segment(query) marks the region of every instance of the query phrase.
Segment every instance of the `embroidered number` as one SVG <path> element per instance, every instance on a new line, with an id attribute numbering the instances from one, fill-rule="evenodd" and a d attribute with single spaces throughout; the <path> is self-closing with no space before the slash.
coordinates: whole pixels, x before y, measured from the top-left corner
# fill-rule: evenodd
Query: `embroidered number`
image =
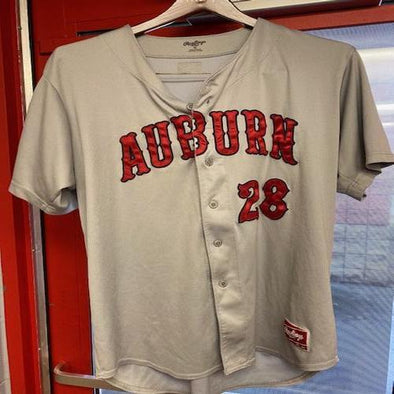
<path id="1" fill-rule="evenodd" d="M 266 181 L 266 182 L 262 188 L 265 197 L 259 206 L 261 212 L 267 217 L 272 220 L 277 220 L 283 217 L 287 210 L 288 210 L 287 205 L 284 199 L 288 192 L 290 191 L 287 185 L 283 180 L 277 178 L 273 178 Z M 238 184 L 238 196 L 246 201 L 239 214 L 238 219 L 238 223 L 255 220 L 259 218 L 259 211 L 257 207 L 253 209 L 253 205 L 259 201 L 260 197 L 258 180 L 251 180 L 242 184 Z"/>
<path id="2" fill-rule="evenodd" d="M 259 185 L 257 180 L 251 180 L 243 184 L 238 184 L 238 194 L 240 198 L 247 199 L 239 214 L 238 221 L 240 223 L 257 219 L 259 215 L 258 209 L 251 210 L 252 205 L 259 200 Z"/>
<path id="3" fill-rule="evenodd" d="M 289 191 L 287 184 L 283 180 L 276 178 L 274 178 L 267 181 L 263 187 L 263 190 L 266 197 L 260 205 L 260 209 L 265 216 L 273 220 L 277 220 L 281 218 L 285 214 L 288 209 L 286 204 L 283 199 Z"/>

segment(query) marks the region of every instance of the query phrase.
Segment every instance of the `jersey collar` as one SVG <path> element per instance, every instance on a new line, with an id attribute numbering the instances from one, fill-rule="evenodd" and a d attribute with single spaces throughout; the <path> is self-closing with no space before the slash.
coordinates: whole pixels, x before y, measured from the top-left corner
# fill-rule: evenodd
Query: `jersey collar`
<path id="1" fill-rule="evenodd" d="M 151 66 L 129 24 L 127 24 L 108 32 L 100 35 L 122 66 L 145 84 L 151 91 L 152 95 L 152 99 L 163 100 L 172 107 L 182 111 L 188 103 L 186 103 L 171 93 Z M 261 64 L 268 53 L 274 40 L 269 38 L 269 27 L 271 23 L 261 18 L 257 18 L 257 22 L 240 48 L 231 59 L 219 68 L 205 80 L 202 91 L 207 91 L 209 85 L 215 86 L 215 94 L 219 94 L 224 89 L 226 85 L 237 79 L 251 69 Z M 244 34 L 246 27 L 222 33 L 196 36 L 181 37 L 188 40 L 214 39 L 218 35 L 227 35 L 230 39 L 240 34 Z M 160 44 L 165 45 L 165 40 L 173 38 L 171 37 L 151 37 L 154 39 L 160 40 Z"/>

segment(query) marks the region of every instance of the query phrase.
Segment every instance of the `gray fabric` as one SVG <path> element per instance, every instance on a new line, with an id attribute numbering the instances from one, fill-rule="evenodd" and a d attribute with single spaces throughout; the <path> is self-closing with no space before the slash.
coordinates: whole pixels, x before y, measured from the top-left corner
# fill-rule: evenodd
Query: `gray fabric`
<path id="1" fill-rule="evenodd" d="M 362 62 L 351 45 L 314 37 L 259 19 L 251 33 L 245 29 L 204 37 L 212 58 L 235 52 L 200 84 L 187 88 L 180 98 L 156 73 L 128 25 L 86 40 L 58 47 L 49 59 L 29 106 L 9 191 L 51 214 L 64 214 L 79 208 L 88 256 L 89 287 L 97 376 L 135 392 L 201 392 L 200 387 L 211 393 L 237 386 L 288 384 L 305 378 L 337 364 L 336 334 L 330 287 L 330 266 L 337 190 L 359 200 L 366 197 L 366 189 L 384 166 L 394 163 L 394 159 L 376 112 Z M 185 52 L 184 38 L 149 38 L 149 52 L 207 62 L 199 51 Z M 183 99 L 194 95 L 193 108 Z M 192 127 L 196 142 L 187 139 Z M 195 121 L 190 123 L 182 115 L 193 115 Z"/>

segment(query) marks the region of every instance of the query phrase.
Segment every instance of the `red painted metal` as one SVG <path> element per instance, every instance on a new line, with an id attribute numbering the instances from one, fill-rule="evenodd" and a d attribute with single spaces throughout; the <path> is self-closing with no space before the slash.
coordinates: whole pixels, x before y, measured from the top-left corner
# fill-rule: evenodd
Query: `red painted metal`
<path id="1" fill-rule="evenodd" d="M 23 394 L 37 394 L 41 393 L 40 384 L 40 371 L 37 328 L 35 304 L 34 269 L 31 258 L 31 251 L 29 217 L 29 210 L 26 204 L 12 196 L 7 190 L 23 119 L 19 55 L 17 35 L 17 17 L 15 1 L 9 0 L 0 1 L 0 180 L 0 240 L 1 262 L 4 286 L 5 322 L 12 393 Z"/>
<path id="2" fill-rule="evenodd" d="M 22 125 L 22 99 L 20 90 L 19 57 L 16 36 L 15 0 L 2 0 L 0 4 L 1 31 L 0 50 L 0 128 L 1 135 L 0 174 L 1 254 L 6 291 L 7 334 L 9 343 L 11 375 L 14 394 L 39 393 L 38 349 L 34 305 L 34 283 L 27 204 L 9 195 L 5 189 L 9 180 Z M 51 216 L 43 213 L 43 227 L 48 306 L 48 324 L 51 371 L 59 361 L 65 361 L 69 364 L 68 372 L 92 373 L 89 301 L 86 256 L 78 211 L 64 216 Z M 50 53 L 58 46 L 89 37 L 77 35 L 82 32 L 117 28 L 127 23 L 131 25 L 147 20 L 167 9 L 173 1 L 146 0 L 142 2 L 127 0 L 113 0 L 109 2 L 99 2 L 91 0 L 37 0 L 31 3 L 31 18 L 34 70 L 34 81 L 38 81 Z M 394 5 L 388 6 L 326 12 L 319 10 L 309 14 L 280 16 L 253 13 L 289 27 L 301 30 L 394 21 Z M 225 31 L 237 27 L 236 23 L 221 21 L 187 28 L 165 28 L 153 33 L 160 35 L 179 35 L 206 34 Z M 91 389 L 64 386 L 53 382 L 53 393 L 59 394 L 70 393 L 76 394 L 92 392 Z"/>
<path id="3" fill-rule="evenodd" d="M 302 30 L 330 28 L 390 22 L 394 21 L 394 5 L 386 5 L 379 7 L 365 7 L 357 9 L 348 9 L 323 12 L 317 8 L 311 8 L 316 12 L 309 12 L 305 14 L 276 15 L 275 11 L 264 11 L 249 13 L 255 17 L 259 16 L 271 21 L 295 29 Z M 69 26 L 61 32 L 57 30 L 44 32 L 38 37 L 36 43 L 37 49 L 35 58 L 39 71 L 43 66 L 47 57 L 57 46 L 85 39 L 93 35 L 79 35 L 84 32 L 99 32 L 112 29 L 127 23 L 131 25 L 153 18 L 168 7 L 156 7 L 150 13 L 136 12 L 131 16 L 126 15 L 101 19 L 84 19 L 76 20 Z M 149 34 L 173 36 L 182 35 L 208 34 L 230 30 L 237 27 L 237 23 L 226 21 L 222 19 L 211 18 L 209 23 L 200 24 L 196 21 L 195 26 L 183 27 L 169 27 L 160 29 Z"/>
<path id="4" fill-rule="evenodd" d="M 312 14 L 298 15 L 294 15 L 290 17 L 277 17 L 271 18 L 271 21 L 294 29 L 302 30 L 306 30 L 341 27 L 363 25 L 381 23 L 388 23 L 394 21 L 394 5 L 386 5 L 379 7 L 371 7 L 352 10 L 348 10 L 324 12 L 316 12 Z"/>

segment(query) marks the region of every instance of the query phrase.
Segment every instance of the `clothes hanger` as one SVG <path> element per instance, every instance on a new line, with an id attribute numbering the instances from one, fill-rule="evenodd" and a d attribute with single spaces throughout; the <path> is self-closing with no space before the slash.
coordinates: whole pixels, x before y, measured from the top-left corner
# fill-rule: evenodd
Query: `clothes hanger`
<path id="1" fill-rule="evenodd" d="M 207 11 L 212 12 L 231 20 L 239 22 L 249 27 L 253 27 L 257 20 L 254 18 L 250 17 L 242 12 L 229 0 L 176 0 L 174 4 L 168 9 L 158 16 L 152 19 L 132 27 L 132 30 L 135 35 L 157 28 L 162 27 L 172 22 L 177 19 L 196 12 L 203 11 Z"/>

